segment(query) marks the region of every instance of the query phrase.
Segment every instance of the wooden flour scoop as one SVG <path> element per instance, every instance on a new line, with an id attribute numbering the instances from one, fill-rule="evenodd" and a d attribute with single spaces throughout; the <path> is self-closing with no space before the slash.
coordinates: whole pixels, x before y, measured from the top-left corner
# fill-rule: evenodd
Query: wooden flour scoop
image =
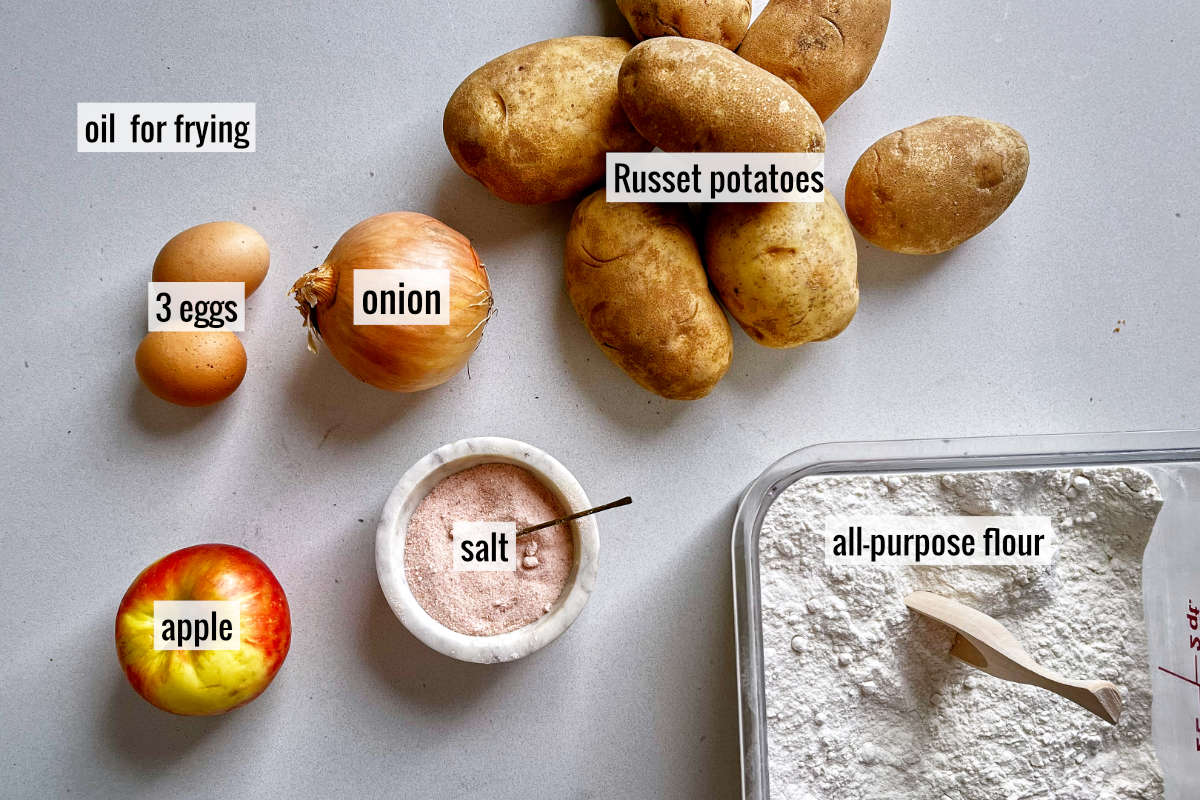
<path id="1" fill-rule="evenodd" d="M 985 614 L 949 598 L 923 591 L 910 594 L 904 601 L 909 608 L 954 630 L 957 634 L 950 652 L 955 657 L 996 677 L 1049 690 L 1079 705 L 1110 723 L 1117 724 L 1122 711 L 1122 704 L 1117 687 L 1108 681 L 1072 681 L 1044 668 L 1025 652 L 1018 640 L 996 620 Z"/>

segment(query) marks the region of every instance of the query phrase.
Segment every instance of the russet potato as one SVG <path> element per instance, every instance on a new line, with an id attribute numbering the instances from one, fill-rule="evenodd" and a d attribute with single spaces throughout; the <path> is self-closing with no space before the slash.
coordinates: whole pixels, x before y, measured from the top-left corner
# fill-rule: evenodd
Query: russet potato
<path id="1" fill-rule="evenodd" d="M 699 250 L 689 224 L 686 206 L 648 203 L 607 203 L 604 189 L 587 196 L 575 210 L 568 233 L 564 257 L 566 286 L 572 304 L 602 351 L 644 388 L 669 399 L 691 400 L 707 395 L 726 372 L 731 361 L 732 337 L 728 321 L 709 289 Z"/>
<path id="2" fill-rule="evenodd" d="M 619 70 L 619 99 L 633 125 L 649 142 L 669 152 L 824 152 L 826 134 L 819 118 L 804 97 L 781 79 L 713 43 L 676 37 L 649 39 L 630 50 Z"/>
<path id="3" fill-rule="evenodd" d="M 1007 209 L 1023 186 L 1029 168 L 1029 149 L 1022 135 L 1007 125 L 972 117 L 952 116 L 931 119 L 885 136 L 863 153 L 850 173 L 845 192 L 846 211 L 852 223 L 865 238 L 883 249 L 910 254 L 934 254 L 948 251 L 984 230 Z"/>
<path id="4" fill-rule="evenodd" d="M 771 0 L 750 27 L 737 51 L 740 56 L 785 80 L 805 97 L 824 121 L 852 94 L 863 85 L 874 64 L 882 45 L 890 17 L 890 0 Z"/>
<path id="5" fill-rule="evenodd" d="M 617 96 L 617 73 L 631 44 L 618 37 L 576 36 L 543 41 L 514 50 L 483 65 L 464 80 L 450 98 L 442 119 L 445 142 L 458 165 L 500 198 L 517 203 L 540 204 L 572 197 L 603 178 L 607 151 L 639 151 L 651 149 L 626 118 Z"/>
<path id="6" fill-rule="evenodd" d="M 640 40 L 664 36 L 677 36 L 708 41 L 735 50 L 745 34 L 750 23 L 751 9 L 750 0 L 616 0 L 618 7 Z"/>
<path id="7" fill-rule="evenodd" d="M 786 348 L 834 337 L 847 327 L 856 312 L 859 298 L 856 245 L 849 221 L 833 196 L 824 191 L 822 203 L 717 204 L 709 208 L 705 234 L 705 259 L 709 276 L 724 305 L 751 338 L 767 347 Z"/>

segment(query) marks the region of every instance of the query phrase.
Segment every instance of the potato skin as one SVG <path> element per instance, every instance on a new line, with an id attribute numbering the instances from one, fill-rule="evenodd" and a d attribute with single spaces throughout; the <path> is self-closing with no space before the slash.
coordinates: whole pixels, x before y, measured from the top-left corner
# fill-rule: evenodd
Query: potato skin
<path id="1" fill-rule="evenodd" d="M 634 129 L 620 107 L 616 89 L 616 75 L 631 44 L 618 37 L 576 36 L 538 42 L 497 57 L 468 76 L 451 96 L 443 116 L 443 134 L 451 154 L 460 167 L 501 199 L 524 204 L 548 203 L 574 196 L 603 178 L 606 151 L 643 151 L 651 148 Z"/>
<path id="2" fill-rule="evenodd" d="M 705 260 L 709 276 L 726 308 L 753 340 L 771 348 L 788 348 L 833 337 L 845 329 L 856 313 L 859 297 L 856 247 L 851 225 L 833 195 L 825 191 L 822 203 L 719 204 L 710 206 L 705 233 Z"/>
<path id="3" fill-rule="evenodd" d="M 639 40 L 664 36 L 678 36 L 712 42 L 732 50 L 737 48 L 750 25 L 751 7 L 750 0 L 615 0 L 619 9 L 629 23 Z"/>
<path id="4" fill-rule="evenodd" d="M 852 223 L 865 238 L 883 249 L 909 254 L 934 254 L 948 251 L 985 229 L 1008 208 L 1024 184 L 1029 166 L 1029 149 L 1022 135 L 1007 125 L 972 117 L 952 116 L 931 119 L 885 136 L 863 153 L 850 173 L 845 192 L 846 211 Z"/>
<path id="5" fill-rule="evenodd" d="M 664 37 L 644 41 L 632 49 L 620 67 L 619 90 L 621 103 L 634 126 L 650 142 L 667 152 L 822 152 L 825 148 L 825 130 L 809 103 L 783 80 L 747 62 L 729 50 L 713 43 L 676 37 Z"/>
<path id="6" fill-rule="evenodd" d="M 724 313 L 711 293 L 684 205 L 640 203 L 607 203 L 603 188 L 586 197 L 574 212 L 567 237 L 564 262 L 567 291 L 574 307 L 602 351 L 644 388 L 669 399 L 692 400 L 708 394 L 729 368 L 732 350 L 732 334 Z"/>
<path id="7" fill-rule="evenodd" d="M 244 282 L 245 297 L 250 296 L 265 278 L 269 268 L 269 247 L 261 235 L 249 226 L 234 221 L 217 221 L 205 223 L 186 229 L 169 240 L 159 252 L 153 265 L 152 280 L 166 282 L 219 281 Z"/>
<path id="8" fill-rule="evenodd" d="M 771 0 L 748 30 L 737 52 L 743 58 L 782 78 L 806 98 L 824 121 L 852 94 L 862 86 L 871 70 L 880 50 L 890 18 L 890 0 Z"/>

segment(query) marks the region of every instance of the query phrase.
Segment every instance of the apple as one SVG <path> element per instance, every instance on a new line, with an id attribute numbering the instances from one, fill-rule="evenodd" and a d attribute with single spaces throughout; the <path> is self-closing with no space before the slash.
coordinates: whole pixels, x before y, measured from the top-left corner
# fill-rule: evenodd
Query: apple
<path id="1" fill-rule="evenodd" d="M 145 568 L 129 586 L 116 613 L 115 636 L 118 658 L 131 685 L 144 699 L 161 709 L 181 715 L 220 715 L 253 700 L 267 688 L 285 659 L 290 646 L 291 628 L 289 607 L 283 589 L 269 568 L 256 556 L 243 548 L 224 544 L 202 544 L 175 551 Z M 239 649 L 155 649 L 154 601 L 187 601 L 235 601 L 239 610 Z"/>

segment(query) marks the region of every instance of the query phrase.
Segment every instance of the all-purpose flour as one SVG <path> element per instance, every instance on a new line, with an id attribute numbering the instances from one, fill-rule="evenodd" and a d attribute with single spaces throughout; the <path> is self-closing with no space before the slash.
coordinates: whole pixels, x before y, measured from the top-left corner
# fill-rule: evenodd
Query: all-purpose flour
<path id="1" fill-rule="evenodd" d="M 808 478 L 787 489 L 769 509 L 759 541 L 771 797 L 780 800 L 1145 800 L 1163 797 L 1162 776 L 1152 751 L 1150 733 L 1150 683 L 1141 589 L 1141 558 L 1162 501 L 1152 479 L 1140 469 L 1116 468 Z M 824 518 L 855 513 L 922 515 L 1041 515 L 1053 518 L 1062 544 L 1055 564 L 1048 567 L 825 567 L 823 551 Z M 1054 693 L 993 678 L 948 656 L 954 633 L 907 610 L 902 599 L 916 589 L 945 594 L 995 617 L 1019 638 L 1036 661 L 1070 678 L 1110 680 L 1121 687 L 1125 708 L 1119 726 L 1112 726 Z"/>

